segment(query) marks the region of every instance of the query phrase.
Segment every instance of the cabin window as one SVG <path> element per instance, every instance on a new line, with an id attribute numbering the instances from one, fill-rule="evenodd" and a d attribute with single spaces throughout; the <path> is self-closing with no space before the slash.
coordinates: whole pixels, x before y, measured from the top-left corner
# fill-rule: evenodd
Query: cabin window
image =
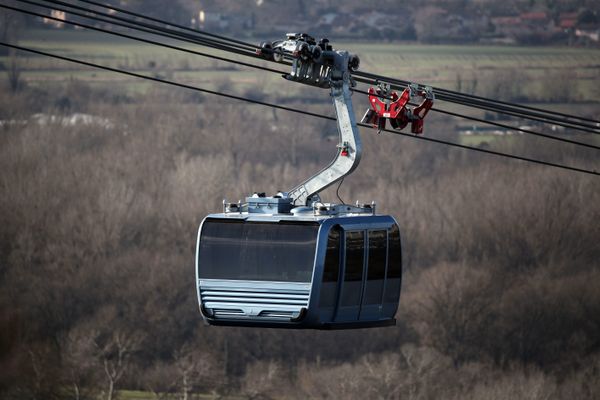
<path id="1" fill-rule="evenodd" d="M 341 230 L 339 226 L 334 226 L 330 231 L 328 236 L 327 247 L 324 264 L 323 275 L 323 280 L 319 302 L 319 306 L 324 307 L 331 307 L 335 306 L 337 295 L 337 289 L 339 276 L 341 243 Z"/>
<path id="2" fill-rule="evenodd" d="M 323 278 L 323 282 L 337 282 L 339 277 L 340 251 L 341 246 L 340 245 L 340 228 L 337 226 L 331 229 L 328 236 L 327 249 L 325 259 Z"/>
<path id="3" fill-rule="evenodd" d="M 389 232 L 389 256 L 387 274 L 387 278 L 384 301 L 388 303 L 394 303 L 398 301 L 401 287 L 401 270 L 402 266 L 400 233 L 397 225 L 393 225 Z"/>
<path id="4" fill-rule="evenodd" d="M 377 304 L 381 303 L 383 292 L 383 287 L 386 271 L 387 245 L 387 230 L 378 230 L 376 231 L 369 231 L 368 236 L 368 264 L 367 283 L 366 283 L 364 304 Z"/>
<path id="5" fill-rule="evenodd" d="M 218 279 L 297 282 L 311 282 L 318 229 L 317 223 L 267 223 L 219 220 L 206 220 L 203 226 L 200 244 L 198 265 L 200 279 Z"/>
<path id="6" fill-rule="evenodd" d="M 364 231 L 348 231 L 346 234 L 346 251 L 344 281 L 344 287 L 341 302 L 341 306 L 352 306 L 360 304 L 364 261 Z"/>

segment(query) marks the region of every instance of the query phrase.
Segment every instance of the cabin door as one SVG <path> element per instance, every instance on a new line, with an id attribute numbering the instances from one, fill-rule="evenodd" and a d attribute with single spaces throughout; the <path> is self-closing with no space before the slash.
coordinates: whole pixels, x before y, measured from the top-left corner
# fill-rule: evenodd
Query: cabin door
<path id="1" fill-rule="evenodd" d="M 361 305 L 359 317 L 360 320 L 377 320 L 381 317 L 383 297 L 386 273 L 387 257 L 387 244 L 388 240 L 387 235 L 387 229 L 366 230 L 364 264 L 365 264 L 363 284 L 363 292 L 361 298 Z"/>
<path id="2" fill-rule="evenodd" d="M 349 230 L 343 232 L 342 272 L 340 278 L 341 282 L 340 293 L 335 320 L 341 322 L 345 322 L 358 321 L 360 313 L 362 296 L 364 287 L 365 277 L 365 249 L 366 231 L 362 230 Z"/>

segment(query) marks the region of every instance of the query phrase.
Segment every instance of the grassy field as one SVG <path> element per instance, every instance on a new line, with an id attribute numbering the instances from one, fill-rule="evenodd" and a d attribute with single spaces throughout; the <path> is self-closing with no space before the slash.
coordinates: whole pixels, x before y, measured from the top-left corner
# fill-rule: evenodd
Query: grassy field
<path id="1" fill-rule="evenodd" d="M 124 400 L 154 400 L 157 398 L 153 393 L 144 391 L 127 390 L 123 390 L 118 392 L 118 398 Z M 218 399 L 227 400 L 240 400 L 245 397 L 239 396 L 225 396 L 214 394 L 202 394 L 194 393 L 189 395 L 190 400 L 214 400 Z M 176 400 L 182 398 L 182 394 L 178 393 L 168 394 L 161 393 L 159 398 L 163 399 Z"/>
<path id="2" fill-rule="evenodd" d="M 124 400 L 153 400 L 157 397 L 151 392 L 128 390 L 118 391 L 118 398 Z M 229 400 L 239 400 L 243 398 L 242 396 L 230 396 L 224 397 L 220 395 L 202 394 L 195 393 L 188 396 L 192 400 L 214 400 L 218 399 Z M 162 399 L 169 399 L 175 400 L 179 399 L 183 396 L 179 393 L 175 393 L 168 395 L 162 393 L 160 395 Z"/>

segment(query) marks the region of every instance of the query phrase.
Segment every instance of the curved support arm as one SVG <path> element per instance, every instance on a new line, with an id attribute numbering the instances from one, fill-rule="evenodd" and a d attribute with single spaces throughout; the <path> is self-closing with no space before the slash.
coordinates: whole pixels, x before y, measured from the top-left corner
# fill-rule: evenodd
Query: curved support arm
<path id="1" fill-rule="evenodd" d="M 293 204 L 298 205 L 309 205 L 311 196 L 319 192 L 332 185 L 356 169 L 360 161 L 362 152 L 362 147 L 352 105 L 349 76 L 346 73 L 344 79 L 331 84 L 331 94 L 335 109 L 337 118 L 337 123 L 340 140 L 337 154 L 330 164 L 319 172 L 302 183 L 293 188 L 288 192 L 288 196 L 292 199 Z"/>

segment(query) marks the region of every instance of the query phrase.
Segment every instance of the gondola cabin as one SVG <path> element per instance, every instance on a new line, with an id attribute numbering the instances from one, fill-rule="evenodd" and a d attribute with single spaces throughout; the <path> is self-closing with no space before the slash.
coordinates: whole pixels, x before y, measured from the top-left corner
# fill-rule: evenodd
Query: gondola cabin
<path id="1" fill-rule="evenodd" d="M 328 89 L 334 106 L 339 137 L 335 157 L 328 166 L 288 191 L 272 197 L 256 194 L 247 198 L 245 203 L 224 203 L 223 213 L 208 215 L 201 224 L 197 235 L 196 276 L 198 300 L 203 317 L 209 324 L 266 327 L 329 329 L 370 327 L 394 325 L 401 287 L 401 244 L 399 228 L 392 216 L 376 215 L 374 205 L 324 204 L 318 194 L 354 171 L 361 158 L 362 147 L 352 105 L 352 88 L 356 83 L 350 76 L 359 66 L 359 58 L 345 51 L 334 50 L 325 39 L 318 43 L 307 34 L 288 34 L 287 39 L 276 45 L 260 46 L 266 57 L 274 57 L 274 53 L 293 57 L 292 68 L 284 77 L 288 80 Z"/>
<path id="2" fill-rule="evenodd" d="M 401 244 L 399 228 L 393 217 L 375 214 L 369 206 L 363 208 L 345 205 L 322 205 L 318 207 L 298 207 L 288 212 L 277 213 L 277 203 L 264 207 L 265 202 L 282 200 L 273 198 L 261 198 L 263 204 L 253 203 L 249 197 L 248 208 L 275 209 L 275 213 L 236 211 L 235 206 L 223 213 L 208 215 L 201 224 L 198 233 L 196 265 L 198 299 L 202 316 L 209 324 L 293 328 L 335 329 L 394 325 L 401 287 Z"/>

